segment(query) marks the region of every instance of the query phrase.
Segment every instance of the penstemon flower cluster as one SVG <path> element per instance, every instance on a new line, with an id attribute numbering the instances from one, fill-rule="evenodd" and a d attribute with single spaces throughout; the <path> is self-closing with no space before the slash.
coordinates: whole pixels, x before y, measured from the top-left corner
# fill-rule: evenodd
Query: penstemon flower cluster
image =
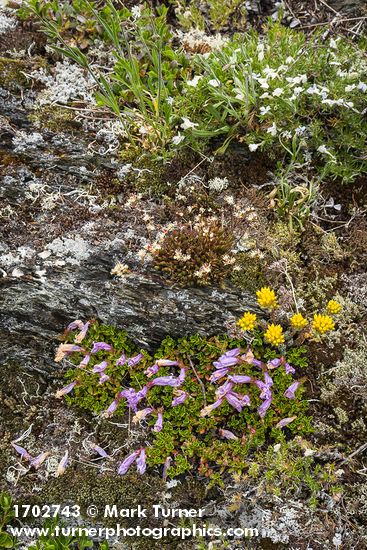
<path id="1" fill-rule="evenodd" d="M 244 407 L 252 407 L 252 398 L 242 389 L 251 386 L 257 390 L 262 403 L 257 410 L 260 420 L 264 418 L 273 401 L 274 383 L 271 373 L 280 367 L 287 374 L 295 375 L 295 370 L 282 355 L 266 362 L 256 359 L 250 347 L 244 348 L 238 347 L 227 351 L 213 362 L 214 369 L 209 378 L 210 385 L 218 384 L 215 394 L 216 400 L 199 411 L 201 417 L 209 416 L 212 412 L 226 402 L 237 412 L 241 412 Z M 159 359 L 143 371 L 147 381 L 139 391 L 131 387 L 121 389 L 106 409 L 100 415 L 106 418 L 112 417 L 122 401 L 133 414 L 132 423 L 138 423 L 149 417 L 156 418 L 151 431 L 156 434 L 163 430 L 164 422 L 164 406 L 155 407 L 149 406 L 149 392 L 155 387 L 174 387 L 173 399 L 168 407 L 185 407 L 188 400 L 195 398 L 183 389 L 188 368 L 181 360 Z M 84 356 L 76 367 L 100 376 L 98 384 L 104 384 L 110 377 L 104 374 L 107 367 L 125 365 L 133 372 L 144 356 L 142 352 L 130 358 L 123 354 L 112 364 L 106 359 L 91 367 L 87 366 L 93 354 L 103 351 L 109 353 L 114 352 L 113 347 L 105 342 L 93 342 L 90 350 L 83 347 L 82 343 L 87 331 L 85 324 L 79 321 L 73 321 L 66 330 L 67 334 L 77 328 L 79 331 L 73 339 L 79 344 L 61 344 L 56 353 L 56 360 L 59 361 L 73 353 L 80 353 Z M 134 463 L 138 473 L 143 474 L 146 469 L 146 449 L 139 448 L 126 457 L 117 468 L 117 474 L 124 475 Z M 284 398 L 295 399 L 295 393 L 306 378 L 302 378 L 293 382 L 284 392 Z M 56 397 L 59 398 L 70 393 L 80 383 L 78 378 L 56 392 Z M 220 437 L 226 439 L 237 439 L 236 435 L 226 428 L 220 428 L 219 433 Z M 281 419 L 275 427 L 283 428 L 293 421 L 297 416 Z M 243 373 L 243 368 L 254 367 L 259 373 L 253 376 Z M 159 376 L 160 367 L 169 367 L 172 371 L 170 375 Z M 168 456 L 165 461 L 164 476 L 172 459 Z M 105 454 L 99 454 L 106 458 Z"/>

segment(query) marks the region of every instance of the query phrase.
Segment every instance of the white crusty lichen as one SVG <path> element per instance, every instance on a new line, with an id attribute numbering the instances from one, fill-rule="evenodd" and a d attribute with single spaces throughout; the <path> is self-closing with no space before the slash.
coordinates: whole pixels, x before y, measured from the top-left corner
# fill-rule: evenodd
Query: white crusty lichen
<path id="1" fill-rule="evenodd" d="M 45 88 L 39 95 L 37 99 L 38 104 L 67 104 L 74 100 L 81 99 L 93 104 L 96 104 L 93 95 L 93 90 L 95 83 L 92 77 L 77 65 L 73 64 L 68 60 L 64 58 L 63 62 L 57 62 L 52 73 L 48 73 L 43 67 L 31 73 L 30 76 L 35 80 L 44 84 Z"/>
<path id="2" fill-rule="evenodd" d="M 7 13 L 8 13 L 8 10 L 2 8 L 6 6 L 6 0 L 1 0 L 0 3 L 0 34 L 3 34 L 9 31 L 14 29 L 17 25 L 16 21 L 13 17 L 9 17 Z"/>
<path id="3" fill-rule="evenodd" d="M 63 238 L 57 238 L 53 241 L 46 245 L 46 249 L 51 251 L 54 255 L 58 257 L 62 257 L 65 261 L 67 263 L 75 265 L 80 263 L 80 262 L 89 258 L 91 251 L 89 243 L 78 236 L 71 238 L 61 237 Z"/>

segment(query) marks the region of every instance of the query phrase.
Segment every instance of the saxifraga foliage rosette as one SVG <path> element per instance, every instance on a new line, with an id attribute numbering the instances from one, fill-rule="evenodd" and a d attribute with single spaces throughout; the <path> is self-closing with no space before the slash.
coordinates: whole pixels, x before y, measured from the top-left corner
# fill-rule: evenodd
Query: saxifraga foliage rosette
<path id="1" fill-rule="evenodd" d="M 206 223 L 202 222 L 194 226 L 188 225 L 175 229 L 165 236 L 160 249 L 154 253 L 154 262 L 157 269 L 166 273 L 170 280 L 180 285 L 185 286 L 192 284 L 200 285 L 221 284 L 230 273 L 231 263 L 227 261 L 233 244 L 233 237 L 229 231 L 217 222 Z"/>

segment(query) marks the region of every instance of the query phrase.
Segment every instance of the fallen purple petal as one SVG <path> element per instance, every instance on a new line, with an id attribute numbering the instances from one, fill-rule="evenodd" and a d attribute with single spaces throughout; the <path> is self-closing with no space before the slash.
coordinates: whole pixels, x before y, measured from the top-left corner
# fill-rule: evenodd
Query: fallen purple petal
<path id="1" fill-rule="evenodd" d="M 120 366 L 124 365 L 127 361 L 127 359 L 125 355 L 126 354 L 122 354 L 116 361 L 116 366 Z"/>
<path id="2" fill-rule="evenodd" d="M 150 367 L 146 370 L 143 372 L 148 376 L 146 377 L 150 377 L 158 373 L 160 367 L 159 366 L 158 364 L 154 364 L 154 365 Z"/>
<path id="3" fill-rule="evenodd" d="M 219 380 L 227 375 L 229 371 L 229 368 L 224 368 L 215 371 L 210 378 L 210 382 L 213 383 L 217 382 Z"/>
<path id="4" fill-rule="evenodd" d="M 138 457 L 136 461 L 137 468 L 138 474 L 139 472 L 142 476 L 146 470 L 146 454 L 145 449 L 141 449 Z"/>
<path id="5" fill-rule="evenodd" d="M 141 410 L 136 413 L 132 420 L 132 421 L 134 424 L 139 422 L 143 420 L 149 415 L 153 412 L 153 408 L 149 407 L 146 408 Z"/>
<path id="6" fill-rule="evenodd" d="M 209 415 L 212 411 L 220 406 L 223 402 L 223 398 L 221 398 L 217 400 L 212 404 L 205 407 L 201 410 L 200 415 L 202 417 Z"/>
<path id="7" fill-rule="evenodd" d="M 220 436 L 226 439 L 231 440 L 238 440 L 238 437 L 232 432 L 228 430 L 223 429 L 219 429 L 219 432 Z"/>
<path id="8" fill-rule="evenodd" d="M 36 457 L 31 460 L 30 461 L 31 466 L 35 468 L 36 469 L 38 469 L 50 454 L 50 453 L 46 451 L 41 453 Z"/>
<path id="9" fill-rule="evenodd" d="M 117 471 L 119 475 L 123 475 L 126 474 L 129 468 L 133 463 L 136 459 L 140 452 L 139 450 L 135 451 L 127 457 L 125 459 L 120 465 Z"/>
<path id="10" fill-rule="evenodd" d="M 92 451 L 93 450 L 102 457 L 105 458 L 111 458 L 104 449 L 99 446 L 95 444 L 92 444 L 91 447 Z"/>
<path id="11" fill-rule="evenodd" d="M 282 428 L 286 426 L 292 422 L 298 417 L 296 416 L 291 417 L 285 418 L 281 420 L 277 423 L 276 428 Z"/>
<path id="12" fill-rule="evenodd" d="M 294 374 L 296 372 L 294 367 L 290 365 L 290 364 L 286 362 L 284 365 L 285 370 L 286 374 Z"/>
<path id="13" fill-rule="evenodd" d="M 21 455 L 21 458 L 25 458 L 27 460 L 33 460 L 33 457 L 29 454 L 27 450 L 20 446 L 12 442 L 11 444 L 16 451 L 17 453 Z"/>
<path id="14" fill-rule="evenodd" d="M 58 465 L 55 475 L 58 477 L 64 474 L 65 471 L 68 463 L 68 451 L 67 449 L 63 457 Z"/>

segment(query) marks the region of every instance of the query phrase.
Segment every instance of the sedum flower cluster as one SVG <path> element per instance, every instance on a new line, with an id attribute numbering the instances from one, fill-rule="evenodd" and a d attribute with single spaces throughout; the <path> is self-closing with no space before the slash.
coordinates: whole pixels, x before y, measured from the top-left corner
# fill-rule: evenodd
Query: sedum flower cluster
<path id="1" fill-rule="evenodd" d="M 304 335 L 309 338 L 335 330 L 335 322 L 331 315 L 335 315 L 341 312 L 341 305 L 333 299 L 328 302 L 326 309 L 328 313 L 323 314 L 319 313 L 314 314 L 312 323 L 300 312 L 294 313 L 289 319 L 291 328 L 296 331 L 300 331 L 308 327 L 309 332 Z M 256 292 L 257 299 L 259 306 L 273 313 L 278 306 L 277 298 L 275 291 L 269 287 L 263 287 Z M 283 327 L 279 324 L 271 323 L 266 326 L 263 334 L 265 341 L 275 347 L 285 344 L 285 335 Z M 241 330 L 250 332 L 255 330 L 258 324 L 256 313 L 245 311 L 242 317 L 238 320 L 237 324 Z"/>

